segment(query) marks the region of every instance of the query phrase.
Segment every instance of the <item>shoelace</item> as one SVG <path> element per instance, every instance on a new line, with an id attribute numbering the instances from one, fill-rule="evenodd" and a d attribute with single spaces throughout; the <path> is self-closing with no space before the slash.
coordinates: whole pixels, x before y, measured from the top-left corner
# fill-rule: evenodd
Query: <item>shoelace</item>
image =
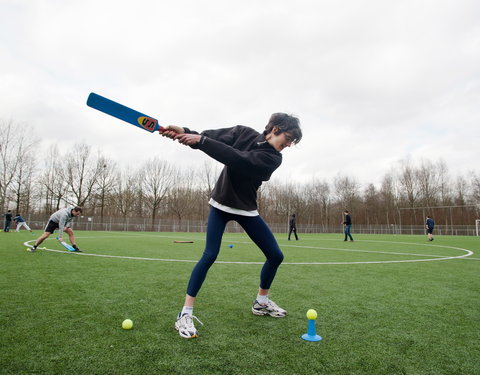
<path id="1" fill-rule="evenodd" d="M 278 311 L 279 310 L 279 306 L 274 302 L 270 300 L 269 299 L 269 304 L 268 302 L 269 307 L 273 308 L 273 309 Z"/>
<path id="2" fill-rule="evenodd" d="M 195 320 L 197 320 L 201 325 L 205 325 L 195 316 L 191 315 L 191 316 L 186 314 L 184 315 L 185 317 L 186 325 L 191 325 L 189 324 L 193 325 L 193 319 L 191 318 L 195 318 Z"/>
<path id="3" fill-rule="evenodd" d="M 285 310 L 281 308 L 274 302 L 270 300 L 269 301 L 268 306 L 273 310 L 281 313 L 286 312 Z"/>

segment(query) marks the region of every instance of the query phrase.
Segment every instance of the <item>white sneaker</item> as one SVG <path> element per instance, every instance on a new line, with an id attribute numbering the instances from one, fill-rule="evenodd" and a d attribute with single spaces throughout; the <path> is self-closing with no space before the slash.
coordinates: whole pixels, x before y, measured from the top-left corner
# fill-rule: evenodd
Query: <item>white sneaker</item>
<path id="1" fill-rule="evenodd" d="M 264 315 L 269 315 L 273 317 L 280 318 L 284 317 L 287 315 L 287 311 L 281 308 L 274 302 L 270 300 L 269 300 L 267 304 L 263 305 L 261 304 L 257 301 L 255 301 L 252 307 L 252 313 L 255 315 L 263 316 Z"/>
<path id="2" fill-rule="evenodd" d="M 181 337 L 189 339 L 198 337 L 198 332 L 194 325 L 193 318 L 195 318 L 199 323 L 203 325 L 203 323 L 195 316 L 191 316 L 187 314 L 183 314 L 181 317 L 177 317 L 175 324 L 175 328 L 178 332 Z"/>

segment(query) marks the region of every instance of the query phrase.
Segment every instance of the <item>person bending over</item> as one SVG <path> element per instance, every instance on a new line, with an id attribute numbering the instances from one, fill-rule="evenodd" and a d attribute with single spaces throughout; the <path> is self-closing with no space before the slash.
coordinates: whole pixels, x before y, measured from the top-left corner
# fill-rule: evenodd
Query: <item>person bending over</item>
<path id="1" fill-rule="evenodd" d="M 76 252 L 81 252 L 81 250 L 77 247 L 75 238 L 74 233 L 71 227 L 72 222 L 73 218 L 81 215 L 82 211 L 81 207 L 76 206 L 74 207 L 64 208 L 57 211 L 51 215 L 43 233 L 35 242 L 30 251 L 34 252 L 41 243 L 46 239 L 58 228 L 58 240 L 63 242 L 63 232 L 67 233 L 69 237 L 69 240 Z"/>

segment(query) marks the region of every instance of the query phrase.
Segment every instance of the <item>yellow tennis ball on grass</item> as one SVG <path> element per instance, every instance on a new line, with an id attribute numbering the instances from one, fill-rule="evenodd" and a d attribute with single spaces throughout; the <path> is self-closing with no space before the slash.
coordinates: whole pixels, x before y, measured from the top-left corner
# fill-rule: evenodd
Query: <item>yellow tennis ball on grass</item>
<path id="1" fill-rule="evenodd" d="M 128 319 L 125 319 L 122 323 L 122 327 L 123 329 L 128 330 L 132 328 L 133 327 L 133 323 L 132 320 Z"/>
<path id="2" fill-rule="evenodd" d="M 317 314 L 316 310 L 312 309 L 309 309 L 306 314 L 307 318 L 307 319 L 312 320 L 316 319 L 317 318 Z"/>

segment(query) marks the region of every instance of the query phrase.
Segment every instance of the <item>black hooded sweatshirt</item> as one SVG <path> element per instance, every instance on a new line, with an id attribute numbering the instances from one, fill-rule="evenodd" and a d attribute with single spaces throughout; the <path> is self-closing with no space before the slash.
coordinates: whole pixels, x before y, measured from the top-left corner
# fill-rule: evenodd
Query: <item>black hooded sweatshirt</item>
<path id="1" fill-rule="evenodd" d="M 201 151 L 225 165 L 210 196 L 217 202 L 228 207 L 249 211 L 257 210 L 257 192 L 263 181 L 268 181 L 275 170 L 281 165 L 282 159 L 281 153 L 277 151 L 265 140 L 265 136 L 249 127 L 239 125 L 234 127 L 212 130 L 207 130 L 201 133 L 201 141 L 191 147 Z M 198 134 L 197 132 L 184 128 L 186 133 Z"/>

